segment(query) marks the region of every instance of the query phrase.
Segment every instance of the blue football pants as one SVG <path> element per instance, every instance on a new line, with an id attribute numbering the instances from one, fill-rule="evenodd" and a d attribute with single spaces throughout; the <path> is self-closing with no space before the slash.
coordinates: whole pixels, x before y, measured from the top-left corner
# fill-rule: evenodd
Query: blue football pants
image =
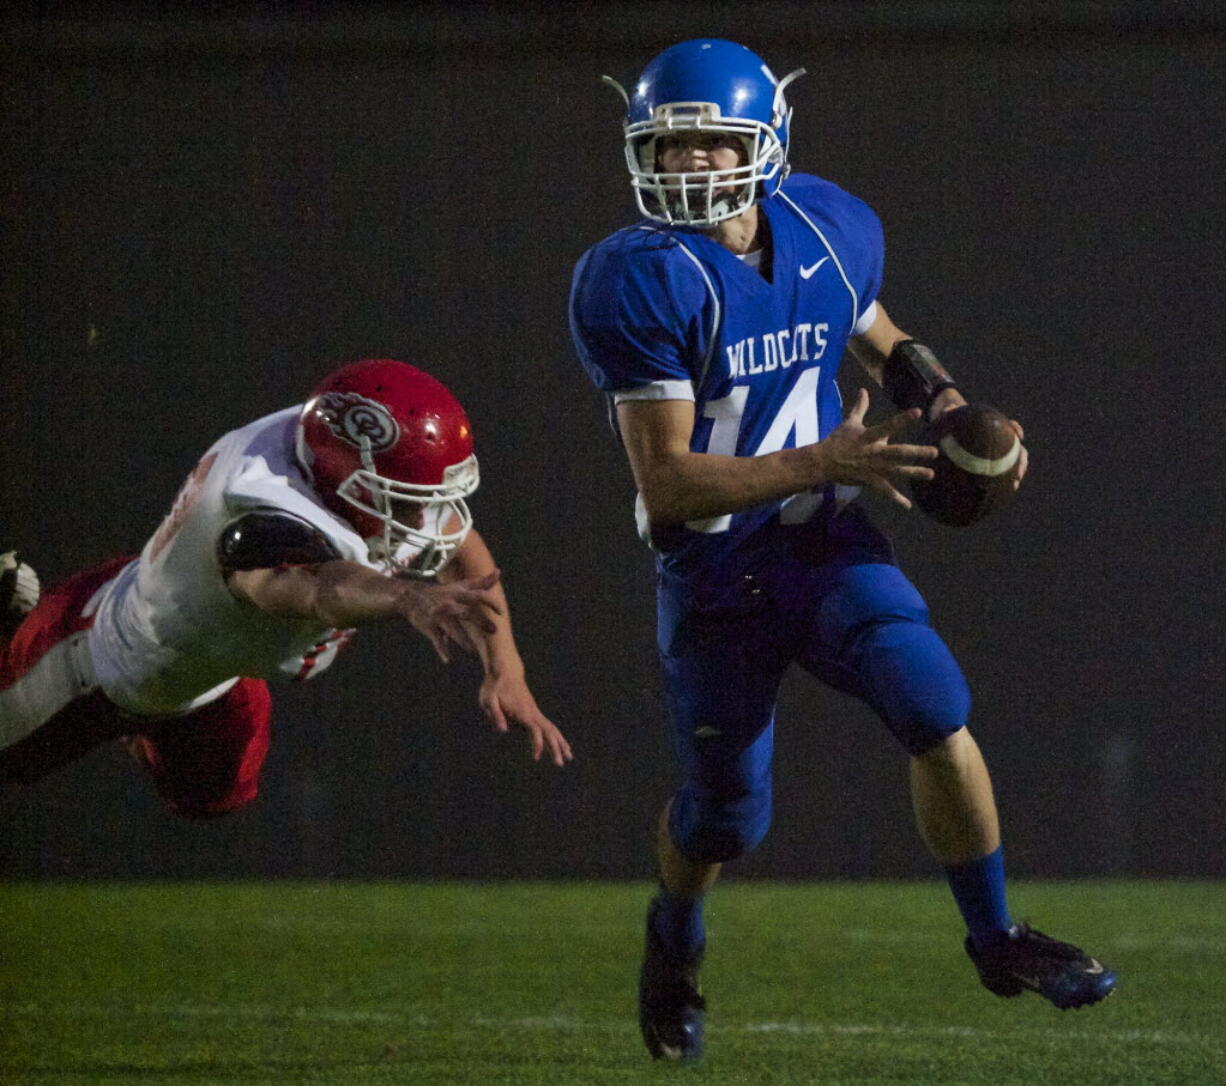
<path id="1" fill-rule="evenodd" d="M 931 627 L 923 598 L 895 565 L 880 561 L 815 565 L 784 555 L 751 572 L 739 574 L 714 593 L 698 594 L 682 582 L 662 576 L 659 591 L 659 644 L 666 701 L 683 782 L 670 807 L 670 833 L 681 854 L 696 862 L 726 862 L 756 846 L 766 834 L 771 818 L 771 768 L 776 695 L 784 670 L 794 662 L 830 686 L 866 701 L 910 754 L 923 754 L 966 724 L 971 700 L 965 679 L 946 645 Z"/>

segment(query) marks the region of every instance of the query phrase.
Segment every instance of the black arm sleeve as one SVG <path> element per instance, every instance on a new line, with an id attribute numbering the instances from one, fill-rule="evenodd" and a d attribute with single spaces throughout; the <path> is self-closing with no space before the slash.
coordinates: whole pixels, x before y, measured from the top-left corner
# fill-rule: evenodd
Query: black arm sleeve
<path id="1" fill-rule="evenodd" d="M 257 509 L 241 515 L 228 523 L 223 530 L 217 544 L 218 561 L 224 572 L 278 567 L 284 565 L 307 565 L 336 560 L 341 557 L 334 543 L 320 530 L 295 515 L 275 509 Z"/>
<path id="2" fill-rule="evenodd" d="M 943 390 L 958 387 L 955 381 L 929 348 L 914 340 L 904 340 L 897 343 L 885 362 L 883 372 L 883 387 L 895 405 L 904 410 L 918 406 L 926 412 L 935 397 Z"/>

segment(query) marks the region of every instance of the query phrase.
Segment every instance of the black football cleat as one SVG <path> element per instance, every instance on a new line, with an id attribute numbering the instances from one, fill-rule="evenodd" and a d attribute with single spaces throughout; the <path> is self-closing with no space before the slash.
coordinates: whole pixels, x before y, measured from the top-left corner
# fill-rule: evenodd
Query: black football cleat
<path id="1" fill-rule="evenodd" d="M 678 958 L 668 952 L 655 932 L 653 921 L 658 904 L 653 900 L 647 914 L 645 954 L 640 974 L 639 995 L 639 1018 L 643 1039 L 653 1059 L 690 1062 L 700 1059 L 703 1050 L 705 1000 L 700 992 L 698 976 L 703 954 L 701 946 L 685 958 Z"/>
<path id="2" fill-rule="evenodd" d="M 1096 1003 L 1109 996 L 1116 986 L 1116 974 L 1075 946 L 1052 938 L 1024 924 L 1015 924 L 1003 939 L 984 949 L 976 949 L 968 936 L 965 946 L 984 987 L 1000 997 L 1014 997 L 1026 990 L 1035 991 L 1060 1009 L 1078 1008 Z"/>
<path id="3" fill-rule="evenodd" d="M 26 616 L 38 602 L 40 594 L 40 584 L 36 573 L 27 563 L 23 562 L 15 549 L 0 547 L 0 639 L 10 638 Z"/>

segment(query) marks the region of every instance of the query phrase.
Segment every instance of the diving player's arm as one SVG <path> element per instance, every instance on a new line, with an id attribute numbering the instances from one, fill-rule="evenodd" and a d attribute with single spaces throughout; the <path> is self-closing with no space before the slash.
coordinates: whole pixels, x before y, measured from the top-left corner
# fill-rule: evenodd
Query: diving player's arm
<path id="1" fill-rule="evenodd" d="M 554 764 L 560 766 L 573 757 L 568 742 L 554 724 L 541 712 L 527 684 L 524 665 L 513 634 L 506 597 L 502 585 L 495 582 L 487 592 L 495 606 L 490 613 L 477 616 L 488 620 L 480 623 L 463 621 L 469 638 L 483 665 L 484 677 L 478 698 L 483 713 L 495 730 L 507 732 L 511 723 L 522 728 L 529 734 L 534 761 L 547 750 Z M 440 572 L 437 579 L 443 584 L 479 582 L 498 572 L 491 552 L 478 531 L 471 530 Z"/>
<path id="2" fill-rule="evenodd" d="M 901 357 L 893 355 L 899 344 L 914 343 L 913 338 L 898 328 L 878 300 L 876 318 L 867 331 L 861 335 L 852 337 L 848 342 L 849 350 L 875 382 L 888 390 L 891 386 L 886 374 L 887 365 L 903 365 Z M 961 391 L 951 383 L 947 387 L 939 388 L 929 401 L 926 412 L 929 419 L 967 403 Z M 1020 464 L 1015 485 L 1016 490 L 1026 472 L 1028 464 L 1028 451 L 1023 444 L 1020 454 Z M 1015 420 L 1011 420 L 1019 439 L 1024 440 L 1023 427 Z M 938 362 L 937 371 L 945 378 L 949 378 Z M 925 375 L 930 380 L 934 379 L 930 373 Z"/>
<path id="3" fill-rule="evenodd" d="M 661 525 L 734 513 L 768 501 L 779 500 L 813 487 L 834 483 L 867 487 L 908 508 L 911 502 L 896 486 L 909 478 L 930 478 L 933 472 L 922 463 L 939 455 L 934 447 L 889 443 L 891 438 L 918 417 L 918 411 L 900 412 L 879 425 L 865 428 L 863 420 L 869 401 L 863 388 L 840 426 L 818 443 L 754 457 L 732 456 L 692 452 L 690 444 L 694 423 L 694 402 L 687 400 L 627 400 L 617 405 L 618 425 L 637 486 L 650 520 Z"/>
<path id="4" fill-rule="evenodd" d="M 322 625 L 343 629 L 400 617 L 429 639 L 443 662 L 449 662 L 451 645 L 476 652 L 468 629 L 493 629 L 492 613 L 499 607 L 493 593 L 498 577 L 497 571 L 483 578 L 444 585 L 405 578 L 390 578 L 355 562 L 337 560 L 315 565 L 289 566 L 234 571 L 226 577 L 231 593 L 267 613 L 316 620 Z"/>
<path id="5" fill-rule="evenodd" d="M 470 639 L 487 675 L 517 676 L 522 680 L 525 669 L 512 633 L 505 592 L 501 584 L 494 584 L 488 593 L 498 609 L 487 625 L 470 630 Z M 477 530 L 470 530 L 464 540 L 439 572 L 438 581 L 445 584 L 485 577 L 497 570 L 492 554 Z"/>
<path id="6" fill-rule="evenodd" d="M 217 559 L 231 594 L 268 614 L 315 620 L 322 625 L 342 629 L 401 617 L 430 640 L 443 662 L 449 659 L 449 646 L 476 651 L 468 629 L 491 630 L 502 593 L 492 594 L 499 575 L 494 568 L 479 577 L 457 579 L 447 584 L 388 577 L 357 562 L 342 560 L 330 539 L 316 528 L 294 515 L 271 509 L 259 509 L 238 516 L 225 527 L 217 543 Z"/>

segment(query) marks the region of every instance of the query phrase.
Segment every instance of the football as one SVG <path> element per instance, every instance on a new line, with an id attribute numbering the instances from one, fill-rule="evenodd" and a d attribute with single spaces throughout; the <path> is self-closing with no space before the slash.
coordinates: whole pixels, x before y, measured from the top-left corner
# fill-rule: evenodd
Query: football
<path id="1" fill-rule="evenodd" d="M 960 527 L 972 524 L 1004 506 L 1013 495 L 1020 463 L 1021 443 L 1014 428 L 1003 413 L 987 404 L 968 404 L 943 413 L 925 427 L 919 442 L 939 447 L 940 457 L 931 463 L 935 474 L 931 480 L 914 480 L 911 487 L 915 502 L 929 517 L 943 524 Z"/>

